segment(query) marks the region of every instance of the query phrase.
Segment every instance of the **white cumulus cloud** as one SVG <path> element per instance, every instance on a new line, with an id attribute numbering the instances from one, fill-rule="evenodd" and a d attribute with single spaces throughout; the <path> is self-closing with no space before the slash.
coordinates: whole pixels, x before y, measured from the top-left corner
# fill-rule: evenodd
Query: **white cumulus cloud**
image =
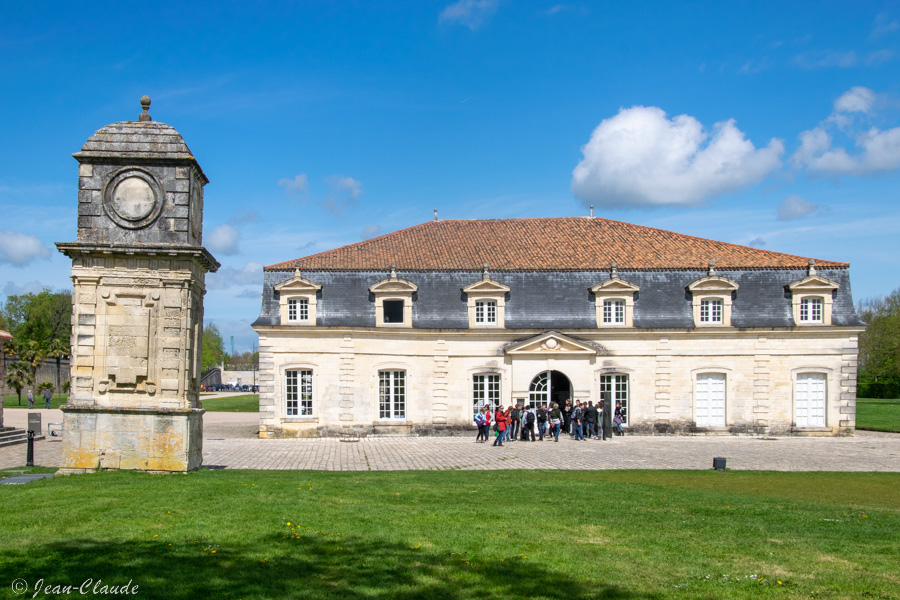
<path id="1" fill-rule="evenodd" d="M 238 231 L 235 227 L 226 224 L 217 227 L 211 230 L 207 235 L 205 241 L 207 248 L 214 253 L 226 255 L 233 255 L 239 253 L 239 241 L 240 235 Z"/>
<path id="2" fill-rule="evenodd" d="M 261 288 L 263 279 L 262 274 L 263 264 L 252 261 L 248 261 L 242 268 L 226 267 L 222 267 L 215 273 L 211 273 L 207 275 L 206 280 L 207 288 L 211 290 L 225 289 L 229 289 L 242 286 L 255 286 L 257 296 L 261 292 Z"/>
<path id="3" fill-rule="evenodd" d="M 9 230 L 0 230 L 0 264 L 7 264 L 17 267 L 23 267 L 37 260 L 48 259 L 51 255 L 51 250 L 34 235 L 25 234 Z"/>
<path id="4" fill-rule="evenodd" d="M 835 176 L 844 175 L 863 175 L 890 171 L 900 168 L 900 126 L 885 130 L 874 127 L 864 130 L 854 129 L 854 118 L 858 115 L 872 115 L 883 99 L 869 88 L 855 86 L 835 100 L 833 113 L 819 125 L 800 134 L 800 146 L 791 157 L 792 164 L 798 168 L 804 168 L 813 173 Z M 828 129 L 834 125 L 850 135 L 857 150 L 852 153 L 842 146 L 833 146 L 833 138 Z"/>
<path id="5" fill-rule="evenodd" d="M 808 216 L 822 211 L 822 207 L 818 205 L 808 201 L 801 197 L 796 195 L 789 195 L 779 207 L 777 213 L 778 220 L 792 220 Z"/>
<path id="6" fill-rule="evenodd" d="M 308 178 L 305 173 L 301 173 L 292 178 L 283 178 L 278 181 L 278 186 L 285 188 L 285 193 L 286 197 L 296 199 L 302 199 L 305 197 L 308 190 Z"/>
<path id="7" fill-rule="evenodd" d="M 757 149 L 736 126 L 733 119 L 716 123 L 709 133 L 693 116 L 681 115 L 669 119 L 664 111 L 657 107 L 637 106 L 620 110 L 618 114 L 601 122 L 593 132 L 589 141 L 582 149 L 584 157 L 574 170 L 571 186 L 574 194 L 586 203 L 623 206 L 695 205 L 707 198 L 723 194 L 760 181 L 770 172 L 780 167 L 784 146 L 782 140 L 772 139 L 767 147 Z"/>
<path id="8" fill-rule="evenodd" d="M 458 23 L 470 28 L 473 32 L 486 22 L 489 17 L 497 10 L 499 4 L 499 0 L 460 0 L 448 6 L 441 12 L 439 19 L 441 22 Z"/>
<path id="9" fill-rule="evenodd" d="M 357 203 L 363 191 L 361 182 L 351 177 L 340 175 L 334 175 L 325 179 L 330 191 L 324 202 L 324 207 L 335 214 L 340 215 L 344 209 Z"/>

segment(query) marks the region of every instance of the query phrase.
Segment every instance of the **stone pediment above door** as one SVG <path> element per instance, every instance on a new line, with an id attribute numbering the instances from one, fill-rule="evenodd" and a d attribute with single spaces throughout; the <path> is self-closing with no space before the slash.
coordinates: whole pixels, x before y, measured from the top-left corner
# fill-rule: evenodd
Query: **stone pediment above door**
<path id="1" fill-rule="evenodd" d="M 611 354 L 608 349 L 599 344 L 579 339 L 553 331 L 550 331 L 533 337 L 508 343 L 500 347 L 500 353 L 508 355 L 576 355 L 593 356 L 600 355 L 605 356 Z"/>

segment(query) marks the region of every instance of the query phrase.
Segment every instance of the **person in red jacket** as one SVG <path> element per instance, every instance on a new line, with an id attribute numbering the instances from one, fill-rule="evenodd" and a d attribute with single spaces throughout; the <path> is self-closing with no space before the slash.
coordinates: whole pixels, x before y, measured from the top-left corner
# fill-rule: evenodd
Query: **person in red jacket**
<path id="1" fill-rule="evenodd" d="M 495 413 L 494 418 L 498 431 L 498 435 L 493 444 L 493 446 L 504 446 L 503 442 L 505 435 L 508 421 L 508 417 L 504 413 L 501 406 Z"/>

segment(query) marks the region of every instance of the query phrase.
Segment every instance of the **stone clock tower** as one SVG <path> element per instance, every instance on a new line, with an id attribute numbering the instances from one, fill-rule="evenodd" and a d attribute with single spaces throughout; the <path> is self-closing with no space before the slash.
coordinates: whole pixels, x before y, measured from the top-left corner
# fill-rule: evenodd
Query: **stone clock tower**
<path id="1" fill-rule="evenodd" d="M 194 470 L 201 464 L 203 410 L 198 402 L 205 274 L 221 266 L 202 245 L 203 188 L 208 180 L 179 133 L 172 126 L 152 121 L 149 113 L 150 99 L 144 96 L 139 120 L 114 123 L 98 130 L 74 156 L 79 162 L 77 242 L 56 244 L 59 250 L 72 260 L 73 293 L 71 395 L 64 408 L 63 473 L 77 473 L 105 469 L 131 469 L 166 472 Z"/>

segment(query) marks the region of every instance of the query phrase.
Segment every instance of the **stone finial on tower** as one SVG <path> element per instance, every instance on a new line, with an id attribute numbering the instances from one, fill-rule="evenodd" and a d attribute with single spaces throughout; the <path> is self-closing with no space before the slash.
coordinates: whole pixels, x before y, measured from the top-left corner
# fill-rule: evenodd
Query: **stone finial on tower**
<path id="1" fill-rule="evenodd" d="M 438 221 L 438 209 L 436 208 L 434 208 L 434 221 Z"/>
<path id="2" fill-rule="evenodd" d="M 816 260 L 810 259 L 808 263 L 808 275 L 811 276 L 816 275 L 815 261 Z"/>
<path id="3" fill-rule="evenodd" d="M 143 109 L 140 115 L 138 120 L 141 122 L 146 122 L 153 121 L 149 113 L 149 108 L 151 103 L 151 99 L 146 94 L 140 98 L 140 103 Z"/>
<path id="4" fill-rule="evenodd" d="M 593 218 L 594 216 L 594 205 L 590 205 L 590 218 Z"/>
<path id="5" fill-rule="evenodd" d="M 617 268 L 617 262 L 612 262 L 611 264 L 610 277 L 612 279 L 617 279 L 619 278 Z"/>
<path id="6" fill-rule="evenodd" d="M 714 276 L 716 275 L 715 266 L 715 261 L 711 259 L 708 263 L 708 276 Z"/>

